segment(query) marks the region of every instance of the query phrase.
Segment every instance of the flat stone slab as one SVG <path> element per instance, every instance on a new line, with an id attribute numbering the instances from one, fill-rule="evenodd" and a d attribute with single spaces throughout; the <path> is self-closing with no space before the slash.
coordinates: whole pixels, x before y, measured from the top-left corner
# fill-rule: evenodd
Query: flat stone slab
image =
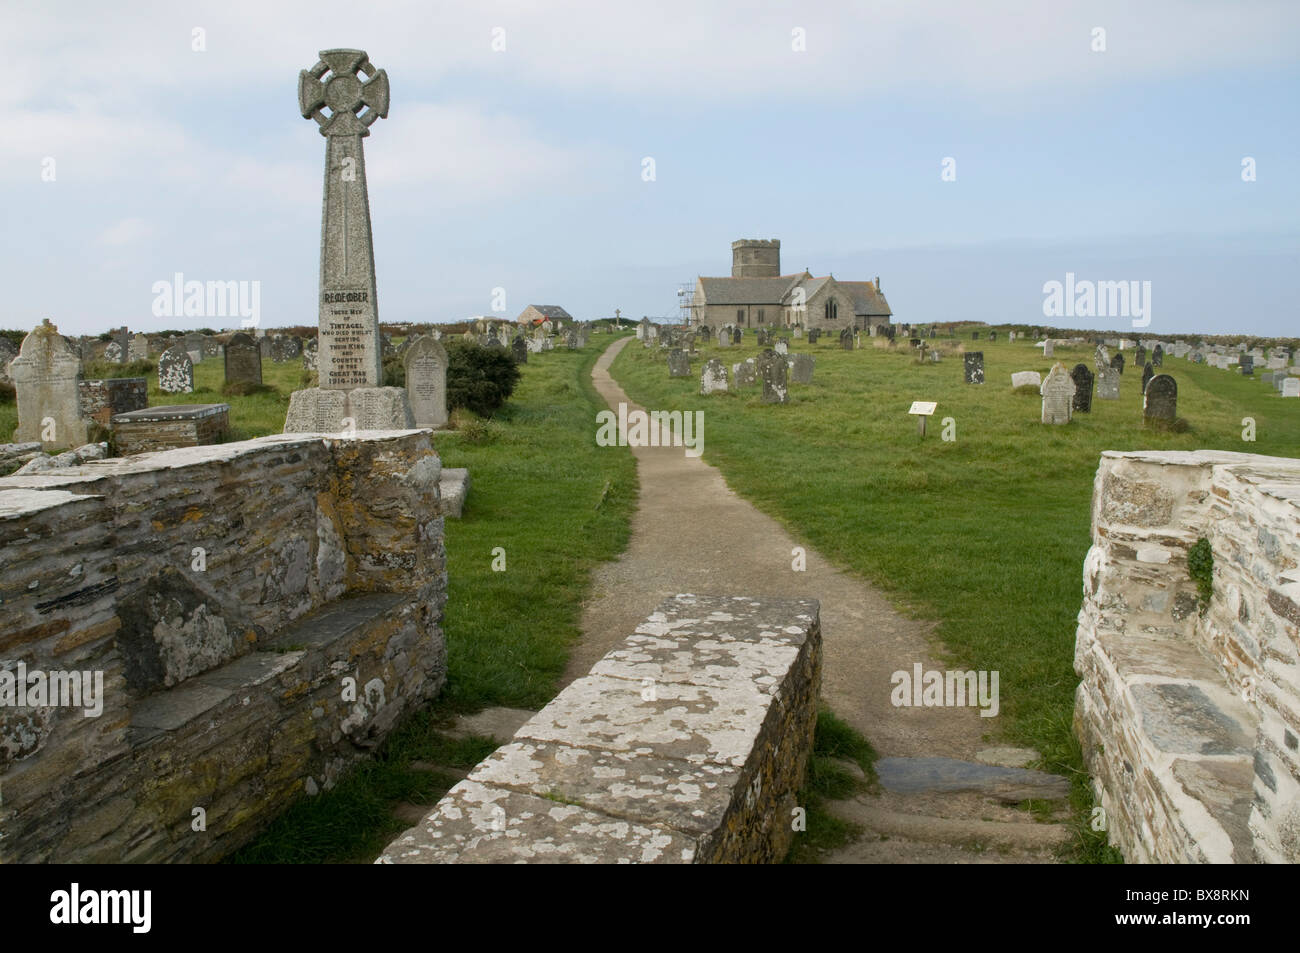
<path id="1" fill-rule="evenodd" d="M 1254 746 L 1254 732 L 1247 728 L 1246 719 L 1237 712 L 1230 713 L 1204 689 L 1213 690 L 1209 684 L 1166 683 L 1162 684 L 1136 684 L 1130 688 L 1139 713 L 1144 734 L 1159 751 L 1177 754 L 1249 756 Z"/>
<path id="2" fill-rule="evenodd" d="M 224 403 L 216 404 L 190 404 L 157 406 L 113 415 L 112 420 L 113 424 L 141 422 L 160 422 L 201 419 L 229 413 L 229 405 Z"/>
<path id="3" fill-rule="evenodd" d="M 442 512 L 445 517 L 458 519 L 462 517 L 464 504 L 470 488 L 470 476 L 467 468 L 442 468 L 439 480 L 439 488 L 442 505 Z"/>
<path id="4" fill-rule="evenodd" d="M 875 767 L 881 785 L 888 790 L 905 794 L 966 791 L 983 794 L 1010 802 L 1032 799 L 1052 800 L 1068 797 L 1070 784 L 1065 777 L 1027 769 L 1004 767 L 939 757 L 917 758 L 889 757 L 878 760 Z"/>
<path id="5" fill-rule="evenodd" d="M 376 863 L 593 863 L 692 863 L 695 853 L 695 841 L 681 833 L 654 825 L 644 825 L 590 811 L 579 806 L 489 786 L 468 779 L 455 785 L 440 804 L 442 809 L 391 843 Z"/>
<path id="6" fill-rule="evenodd" d="M 460 737 L 471 736 L 490 737 L 503 741 L 512 738 L 524 723 L 536 714 L 533 710 L 493 707 L 468 715 L 461 715 L 456 719 L 455 727 L 448 733 Z"/>

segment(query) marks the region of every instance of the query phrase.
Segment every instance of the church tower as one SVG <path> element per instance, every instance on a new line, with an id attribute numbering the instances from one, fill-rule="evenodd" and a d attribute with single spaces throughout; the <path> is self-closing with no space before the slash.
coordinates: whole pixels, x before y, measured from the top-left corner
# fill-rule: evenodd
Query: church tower
<path id="1" fill-rule="evenodd" d="M 780 277 L 780 241 L 775 239 L 771 240 L 742 239 L 732 242 L 733 258 L 732 277 Z"/>

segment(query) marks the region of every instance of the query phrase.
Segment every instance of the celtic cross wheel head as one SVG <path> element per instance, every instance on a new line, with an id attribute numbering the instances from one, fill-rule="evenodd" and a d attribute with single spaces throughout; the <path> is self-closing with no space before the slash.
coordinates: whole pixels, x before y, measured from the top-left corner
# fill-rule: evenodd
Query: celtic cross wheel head
<path id="1" fill-rule="evenodd" d="M 389 106 L 390 91 L 386 71 L 373 67 L 365 51 L 346 49 L 320 51 L 320 60 L 312 69 L 300 71 L 298 95 L 301 115 L 318 121 L 322 135 L 369 135 L 369 126 L 379 118 L 386 118 Z"/>

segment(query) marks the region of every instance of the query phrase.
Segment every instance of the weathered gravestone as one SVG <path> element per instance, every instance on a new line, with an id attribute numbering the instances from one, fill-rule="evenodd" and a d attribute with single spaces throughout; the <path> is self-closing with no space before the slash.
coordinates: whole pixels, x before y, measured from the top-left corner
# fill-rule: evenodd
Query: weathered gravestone
<path id="1" fill-rule="evenodd" d="M 726 367 L 717 358 L 706 361 L 702 369 L 700 394 L 705 396 L 719 393 L 726 393 L 728 389 L 728 379 Z"/>
<path id="2" fill-rule="evenodd" d="M 528 359 L 528 348 L 523 336 L 516 336 L 511 343 L 511 351 L 513 356 L 517 363 L 527 363 Z"/>
<path id="3" fill-rule="evenodd" d="M 1065 424 L 1070 422 L 1072 413 L 1073 403 L 1076 387 L 1073 379 L 1062 363 L 1056 363 L 1041 386 L 1042 403 L 1041 420 L 1042 424 Z"/>
<path id="4" fill-rule="evenodd" d="M 143 334 L 134 334 L 130 338 L 127 355 L 127 360 L 132 362 L 137 361 L 147 360 L 149 355 L 149 344 L 147 336 Z"/>
<path id="5" fill-rule="evenodd" d="M 444 426 L 448 420 L 446 379 L 448 364 L 448 356 L 444 347 L 430 336 L 422 335 L 412 342 L 402 357 L 406 376 L 406 389 L 416 427 L 438 429 Z"/>
<path id="6" fill-rule="evenodd" d="M 988 337 L 989 341 L 997 341 L 997 331 L 990 331 Z"/>
<path id="7" fill-rule="evenodd" d="M 364 51 L 347 49 L 322 50 L 318 64 L 300 73 L 298 99 L 301 116 L 314 119 L 327 142 L 322 221 L 318 348 L 319 386 L 292 393 L 284 432 L 339 432 L 350 422 L 356 430 L 408 429 L 415 423 L 404 389 L 382 387 L 382 348 L 379 331 L 373 246 L 363 144 L 372 123 L 388 114 L 390 91 L 386 73 L 373 67 Z"/>
<path id="8" fill-rule="evenodd" d="M 278 334 L 271 337 L 270 356 L 274 363 L 284 363 L 300 357 L 300 344 L 297 338 L 287 335 Z"/>
<path id="9" fill-rule="evenodd" d="M 182 346 L 189 355 L 192 363 L 196 364 L 201 362 L 205 355 L 205 346 L 206 340 L 205 336 L 196 332 L 191 332 L 182 336 L 181 342 Z"/>
<path id="10" fill-rule="evenodd" d="M 701 343 L 708 345 L 711 341 L 711 329 L 706 325 L 700 327 L 697 332 Z"/>
<path id="11" fill-rule="evenodd" d="M 964 354 L 964 382 L 972 384 L 982 384 L 984 380 L 984 357 L 982 352 L 977 351 Z"/>
<path id="12" fill-rule="evenodd" d="M 1120 376 L 1118 370 L 1109 364 L 1097 369 L 1096 384 L 1096 398 L 1102 400 L 1119 400 L 1119 390 Z"/>
<path id="13" fill-rule="evenodd" d="M 194 389 L 194 376 L 192 359 L 181 343 L 177 343 L 168 348 L 159 358 L 157 369 L 160 390 L 166 393 L 191 393 Z"/>
<path id="14" fill-rule="evenodd" d="M 13 439 L 15 443 L 40 442 L 45 449 L 80 447 L 88 442 L 86 421 L 81 417 L 79 391 L 80 361 L 54 326 L 46 319 L 24 338 L 18 356 L 10 362 L 9 371 L 16 391 L 18 422 Z"/>
<path id="15" fill-rule="evenodd" d="M 1149 362 L 1144 365 L 1143 370 L 1142 382 L 1141 386 L 1143 394 L 1145 394 L 1146 386 L 1155 374 L 1152 366 Z"/>
<path id="16" fill-rule="evenodd" d="M 1045 359 L 1054 357 L 1054 341 L 1045 339 L 1043 347 L 1043 355 Z"/>
<path id="17" fill-rule="evenodd" d="M 563 332 L 563 337 L 565 345 L 568 350 L 577 350 L 579 346 L 578 334 L 571 328 Z"/>
<path id="18" fill-rule="evenodd" d="M 1147 355 L 1145 346 L 1139 344 L 1135 350 L 1134 359 L 1134 367 L 1144 365 L 1147 363 Z"/>
<path id="19" fill-rule="evenodd" d="M 1071 375 L 1075 383 L 1075 391 L 1073 401 L 1073 410 L 1077 412 L 1090 413 L 1093 393 L 1094 375 L 1084 363 L 1078 363 L 1072 371 Z"/>
<path id="20" fill-rule="evenodd" d="M 971 337 L 972 341 L 978 341 L 980 338 L 980 331 L 973 331 Z"/>
<path id="21" fill-rule="evenodd" d="M 1125 360 L 1122 353 L 1116 353 L 1111 360 L 1111 367 L 1115 369 L 1121 376 L 1124 370 Z"/>
<path id="22" fill-rule="evenodd" d="M 306 339 L 302 348 L 302 364 L 305 371 L 312 372 L 318 370 L 318 346 L 316 337 Z"/>
<path id="23" fill-rule="evenodd" d="M 1249 355 L 1242 355 L 1240 362 L 1240 371 L 1243 376 L 1253 376 L 1254 358 Z"/>
<path id="24" fill-rule="evenodd" d="M 795 383 L 804 384 L 811 384 L 813 378 L 815 359 L 811 354 L 799 353 L 789 358 L 791 380 Z"/>
<path id="25" fill-rule="evenodd" d="M 732 378 L 735 388 L 757 386 L 757 376 L 755 364 L 753 358 L 745 361 L 734 364 L 732 368 Z"/>
<path id="26" fill-rule="evenodd" d="M 743 332 L 741 328 L 734 328 L 732 331 L 733 344 L 738 345 L 742 343 L 743 337 Z"/>
<path id="27" fill-rule="evenodd" d="M 1154 367 L 1162 367 L 1163 363 L 1164 350 L 1161 344 L 1156 344 L 1152 351 L 1151 358 L 1151 362 Z"/>
<path id="28" fill-rule="evenodd" d="M 1284 397 L 1300 397 L 1300 377 L 1292 376 L 1287 376 L 1281 383 L 1281 395 Z"/>
<path id="29" fill-rule="evenodd" d="M 247 334 L 239 332 L 232 336 L 225 346 L 224 365 L 225 382 L 247 381 L 256 384 L 262 384 L 261 352 L 259 344 Z"/>
<path id="30" fill-rule="evenodd" d="M 117 341 L 111 341 L 106 346 L 103 353 L 103 359 L 108 362 L 115 363 L 123 363 L 125 359 L 125 352 Z"/>
<path id="31" fill-rule="evenodd" d="M 1144 392 L 1144 421 L 1171 425 L 1177 418 L 1177 384 L 1172 376 L 1161 374 L 1153 377 Z"/>
<path id="32" fill-rule="evenodd" d="M 1038 371 L 1024 371 L 1011 374 L 1011 379 L 1013 388 L 1018 388 L 1027 386 L 1032 387 L 1036 390 L 1041 387 L 1042 379 Z"/>
<path id="33" fill-rule="evenodd" d="M 796 325 L 793 329 L 792 333 L 793 339 L 800 340 L 804 338 L 803 330 L 802 326 Z"/>
<path id="34" fill-rule="evenodd" d="M 774 345 L 774 351 L 779 355 L 784 356 L 788 356 L 788 340 L 785 338 L 778 338 Z"/>
<path id="35" fill-rule="evenodd" d="M 784 404 L 788 402 L 788 368 L 787 359 L 770 349 L 765 349 L 757 355 L 756 366 L 757 374 L 762 386 L 762 403 Z"/>
<path id="36" fill-rule="evenodd" d="M 818 341 L 821 335 L 820 329 L 814 328 L 809 330 L 808 335 L 808 341 L 810 345 L 815 345 Z"/>
<path id="37" fill-rule="evenodd" d="M 674 347 L 669 350 L 667 360 L 670 376 L 674 378 L 691 376 L 689 356 L 685 350 Z"/>
<path id="38" fill-rule="evenodd" d="M 1104 344 L 1099 344 L 1096 348 L 1094 362 L 1094 366 L 1099 370 L 1104 367 L 1110 367 L 1110 357 L 1107 348 Z"/>
<path id="39" fill-rule="evenodd" d="M 0 380 L 8 380 L 8 364 L 18 355 L 18 351 L 11 341 L 8 337 L 0 337 Z"/>
<path id="40" fill-rule="evenodd" d="M 853 350 L 855 342 L 853 334 L 851 330 L 846 328 L 840 332 L 840 345 L 843 350 Z"/>
<path id="41" fill-rule="evenodd" d="M 719 329 L 716 335 L 716 346 L 723 348 L 731 347 L 733 344 L 732 331 L 728 328 L 724 327 Z"/>

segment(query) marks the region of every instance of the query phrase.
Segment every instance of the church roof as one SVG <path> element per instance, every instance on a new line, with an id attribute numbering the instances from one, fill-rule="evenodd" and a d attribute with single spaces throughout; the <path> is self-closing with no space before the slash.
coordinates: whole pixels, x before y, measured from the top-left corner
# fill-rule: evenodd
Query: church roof
<path id="1" fill-rule="evenodd" d="M 722 305 L 739 304 L 780 306 L 785 293 L 801 276 L 788 276 L 764 278 L 702 277 L 698 279 L 704 294 L 704 303 L 711 305 Z"/>
<path id="2" fill-rule="evenodd" d="M 856 315 L 891 315 L 892 312 L 883 294 L 877 290 L 875 283 L 870 281 L 842 281 L 837 283 L 845 289 L 854 302 L 854 311 Z"/>

